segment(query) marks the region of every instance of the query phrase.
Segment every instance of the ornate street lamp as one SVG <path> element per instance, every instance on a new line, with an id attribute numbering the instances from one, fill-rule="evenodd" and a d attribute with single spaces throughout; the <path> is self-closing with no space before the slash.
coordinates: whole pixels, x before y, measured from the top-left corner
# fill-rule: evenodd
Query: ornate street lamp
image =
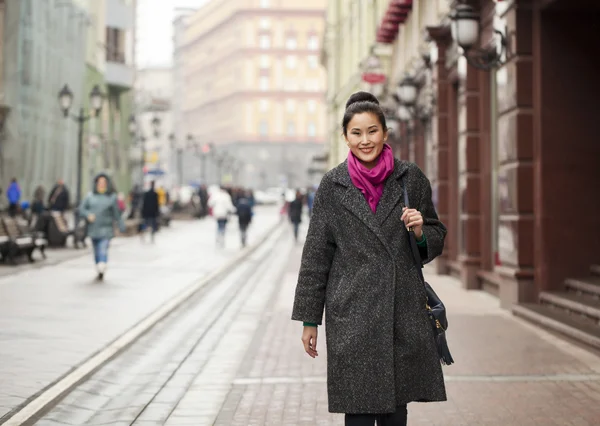
<path id="1" fill-rule="evenodd" d="M 493 30 L 499 37 L 499 42 L 488 48 L 482 48 L 476 47 L 479 41 L 480 23 L 480 16 L 472 6 L 465 4 L 460 4 L 455 7 L 454 12 L 451 17 L 452 21 L 451 27 L 452 37 L 456 42 L 464 51 L 464 55 L 468 63 L 476 68 L 484 70 L 490 70 L 504 64 L 503 57 L 508 50 L 508 43 L 505 34 L 509 34 L 506 28 L 504 33 L 496 29 Z"/>
<path id="2" fill-rule="evenodd" d="M 160 136 L 160 131 L 161 121 L 159 117 L 155 115 L 151 121 L 151 124 L 153 131 L 154 136 L 157 138 Z"/>
<path id="3" fill-rule="evenodd" d="M 398 119 L 402 122 L 406 122 L 404 123 L 411 121 L 413 117 L 413 115 L 407 106 L 403 104 L 400 104 L 397 111 Z"/>
<path id="4" fill-rule="evenodd" d="M 90 111 L 87 115 L 82 105 L 79 111 L 78 115 L 70 115 L 70 111 L 72 107 L 74 98 L 73 93 L 66 83 L 58 94 L 59 105 L 65 118 L 72 117 L 78 124 L 77 184 L 76 193 L 76 200 L 77 208 L 75 211 L 75 230 L 79 223 L 79 207 L 81 203 L 81 195 L 83 159 L 83 127 L 84 123 L 93 117 L 97 117 L 103 105 L 104 96 L 100 90 L 99 86 L 95 85 L 92 89 L 89 95 L 90 105 Z M 78 236 L 76 231 L 75 235 L 75 247 L 78 247 L 78 243 L 83 242 Z"/>
<path id="5" fill-rule="evenodd" d="M 70 108 L 71 108 L 73 100 L 73 94 L 67 84 L 65 84 L 58 94 L 59 104 L 62 110 L 65 117 L 68 117 Z"/>
<path id="6" fill-rule="evenodd" d="M 407 75 L 399 84 L 397 90 L 397 94 L 399 99 L 401 103 L 407 106 L 413 106 L 416 102 L 418 94 L 418 86 L 415 80 L 411 76 Z"/>
<path id="7" fill-rule="evenodd" d="M 135 137 L 137 133 L 137 123 L 134 115 L 131 115 L 128 121 L 128 130 L 129 132 L 131 137 Z"/>

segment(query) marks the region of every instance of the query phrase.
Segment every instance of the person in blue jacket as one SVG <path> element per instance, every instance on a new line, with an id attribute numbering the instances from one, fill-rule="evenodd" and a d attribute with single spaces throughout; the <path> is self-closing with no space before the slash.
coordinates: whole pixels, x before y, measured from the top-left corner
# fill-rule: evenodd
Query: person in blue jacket
<path id="1" fill-rule="evenodd" d="M 118 223 L 121 232 L 125 232 L 125 225 L 120 211 L 118 206 L 117 197 L 108 175 L 102 173 L 96 176 L 94 191 L 85 198 L 79 208 L 80 216 L 86 218 L 88 225 L 87 234 L 92 240 L 95 260 L 98 276 L 98 280 L 103 280 L 107 265 L 109 244 L 114 235 L 114 224 Z"/>
<path id="2" fill-rule="evenodd" d="M 11 183 L 8 188 L 7 193 L 7 197 L 9 204 L 8 212 L 11 217 L 15 217 L 18 211 L 18 207 L 21 196 L 21 190 L 17 182 L 17 178 L 12 178 Z"/>

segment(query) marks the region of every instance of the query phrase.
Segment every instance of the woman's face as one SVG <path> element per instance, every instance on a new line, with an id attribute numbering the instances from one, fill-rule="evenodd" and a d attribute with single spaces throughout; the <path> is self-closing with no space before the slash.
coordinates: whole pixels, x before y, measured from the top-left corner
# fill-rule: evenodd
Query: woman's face
<path id="1" fill-rule="evenodd" d="M 107 181 L 105 177 L 100 177 L 97 181 L 96 186 L 97 192 L 102 193 L 106 192 L 107 188 Z"/>
<path id="2" fill-rule="evenodd" d="M 376 114 L 368 112 L 363 113 L 355 114 L 348 124 L 347 128 L 347 132 L 345 136 L 347 144 L 354 156 L 367 168 L 372 169 L 377 164 L 377 160 L 382 151 L 387 138 L 387 130 L 384 130 Z"/>

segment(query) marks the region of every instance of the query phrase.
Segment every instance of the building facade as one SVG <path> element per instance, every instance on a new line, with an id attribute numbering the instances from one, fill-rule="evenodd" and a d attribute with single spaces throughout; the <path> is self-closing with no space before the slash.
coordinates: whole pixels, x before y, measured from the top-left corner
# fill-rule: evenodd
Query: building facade
<path id="1" fill-rule="evenodd" d="M 185 94 L 182 99 L 185 119 L 185 132 L 201 145 L 212 144 L 216 151 L 224 151 L 237 160 L 236 177 L 247 186 L 256 187 L 285 185 L 295 187 L 309 184 L 308 170 L 314 155 L 322 152 L 326 129 L 324 100 L 325 88 L 325 73 L 318 62 L 324 26 L 325 0 L 241 0 L 214 0 L 187 17 L 183 38 L 175 47 L 175 54 L 189 58 L 183 64 L 183 77 L 186 87 Z M 213 175 L 212 179 L 221 179 Z"/>
<path id="2" fill-rule="evenodd" d="M 62 177 L 71 188 L 75 187 L 77 172 L 77 126 L 75 122 L 64 118 L 57 101 L 58 92 L 65 84 L 69 84 L 75 94 L 75 104 L 85 101 L 79 92 L 84 85 L 85 65 L 85 36 L 88 20 L 86 9 L 76 1 L 51 1 L 38 3 L 32 0 L 3 2 L 3 41 L 2 45 L 3 61 L 3 102 L 6 113 L 1 143 L 0 164 L 1 187 L 6 188 L 11 178 L 16 177 L 20 183 L 24 200 L 31 199 L 34 189 L 42 183 L 49 191 L 49 185 Z M 6 197 L 1 197 L 3 205 Z"/>
<path id="3" fill-rule="evenodd" d="M 347 147 L 343 140 L 341 124 L 347 99 L 354 93 L 361 90 L 367 90 L 379 95 L 384 85 L 380 84 L 373 85 L 363 80 L 363 75 L 368 66 L 369 58 L 375 56 L 380 63 L 381 72 L 388 75 L 390 69 L 391 49 L 387 46 L 376 43 L 376 35 L 377 23 L 387 7 L 388 0 L 363 1 L 359 0 L 333 0 L 327 2 L 326 25 L 322 55 L 322 63 L 326 67 L 327 79 L 326 110 L 327 118 L 327 156 L 329 168 L 334 167 L 345 160 L 348 153 Z"/>
<path id="4" fill-rule="evenodd" d="M 147 187 L 152 180 L 159 186 L 170 188 L 177 184 L 176 155 L 176 147 L 173 132 L 173 117 L 171 103 L 173 95 L 173 71 L 171 67 L 152 67 L 138 70 L 136 78 L 136 113 L 138 133 L 138 138 L 144 142 L 143 166 L 144 174 L 144 186 Z"/>
<path id="5" fill-rule="evenodd" d="M 30 200 L 37 185 L 43 185 L 47 192 L 57 179 L 64 179 L 69 188 L 76 194 L 78 169 L 82 167 L 82 188 L 84 192 L 90 189 L 90 178 L 96 171 L 105 170 L 112 174 L 118 187 L 124 189 L 128 186 L 126 157 L 129 143 L 128 135 L 122 132 L 121 121 L 130 114 L 130 101 L 127 96 L 133 81 L 132 70 L 128 64 L 132 57 L 124 54 L 132 42 L 127 40 L 126 32 L 131 30 L 133 21 L 129 19 L 131 4 L 124 0 L 102 0 L 91 2 L 81 0 L 37 2 L 26 0 L 17 2 L 4 2 L 0 4 L 2 28 L 2 111 L 6 112 L 2 130 L 0 156 L 0 186 L 5 187 L 13 176 L 22 184 L 23 200 Z M 64 85 L 68 85 L 75 96 L 71 113 L 79 113 L 80 107 L 89 114 L 89 95 L 93 87 L 97 84 L 106 98 L 100 117 L 90 119 L 85 126 L 83 144 L 83 164 L 78 162 L 78 126 L 75 121 L 64 117 L 58 103 L 58 93 Z M 112 36 L 120 32 L 118 40 Z"/>
<path id="6" fill-rule="evenodd" d="M 600 17 L 600 4 L 581 0 L 472 0 L 467 1 L 391 0 L 377 22 L 376 42 L 393 48 L 388 84 L 382 95 L 383 102 L 396 102 L 399 125 L 398 146 L 401 158 L 416 162 L 429 176 L 438 213 L 448 228 L 445 251 L 436 264 L 438 272 L 458 276 L 467 289 L 484 289 L 498 296 L 502 305 L 518 314 L 600 348 L 598 324 L 600 276 L 600 244 L 597 238 L 580 239 L 581 235 L 599 235 L 600 225 L 594 216 L 600 200 L 588 190 L 600 182 L 600 147 L 595 140 L 598 129 L 595 103 L 600 91 L 596 83 L 594 54 L 600 47 L 598 40 L 587 36 L 586 29 Z M 563 206 L 579 206 L 574 228 L 568 226 Z M 407 83 L 417 89 L 416 99 L 410 102 L 400 96 Z"/>
<path id="7" fill-rule="evenodd" d="M 133 142 L 128 132 L 127 125 L 129 118 L 133 112 L 133 86 L 134 78 L 133 51 L 134 5 L 130 0 L 100 0 L 92 2 L 85 2 L 88 6 L 88 19 L 85 67 L 85 79 L 81 94 L 87 95 L 97 84 L 105 96 L 103 107 L 99 117 L 93 118 L 86 123 L 84 137 L 84 181 L 82 187 L 84 191 L 91 190 L 93 177 L 101 171 L 110 174 L 118 190 L 126 193 L 132 185 L 131 177 L 130 150 Z M 89 111 L 89 99 L 85 97 L 85 109 Z"/>

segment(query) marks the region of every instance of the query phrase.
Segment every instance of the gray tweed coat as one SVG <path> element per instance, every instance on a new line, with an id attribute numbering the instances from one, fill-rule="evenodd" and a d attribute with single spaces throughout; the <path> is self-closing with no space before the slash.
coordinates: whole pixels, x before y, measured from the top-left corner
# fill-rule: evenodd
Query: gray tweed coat
<path id="1" fill-rule="evenodd" d="M 411 254 L 407 231 L 401 219 L 404 203 L 401 177 L 405 179 L 411 206 L 423 214 L 425 221 L 423 229 L 427 240 L 427 263 L 442 253 L 446 229 L 439 220 L 432 202 L 430 182 L 415 164 L 395 160 L 395 170 L 385 183 L 383 194 L 375 215 L 370 209 L 362 193 L 352 184 L 346 162 L 325 174 L 316 195 L 308 233 L 304 248 L 291 319 L 321 324 L 325 308 L 328 373 L 329 412 L 341 413 L 391 413 L 399 405 L 414 401 L 445 401 L 446 395 L 442 371 L 425 307 L 426 294 Z"/>

